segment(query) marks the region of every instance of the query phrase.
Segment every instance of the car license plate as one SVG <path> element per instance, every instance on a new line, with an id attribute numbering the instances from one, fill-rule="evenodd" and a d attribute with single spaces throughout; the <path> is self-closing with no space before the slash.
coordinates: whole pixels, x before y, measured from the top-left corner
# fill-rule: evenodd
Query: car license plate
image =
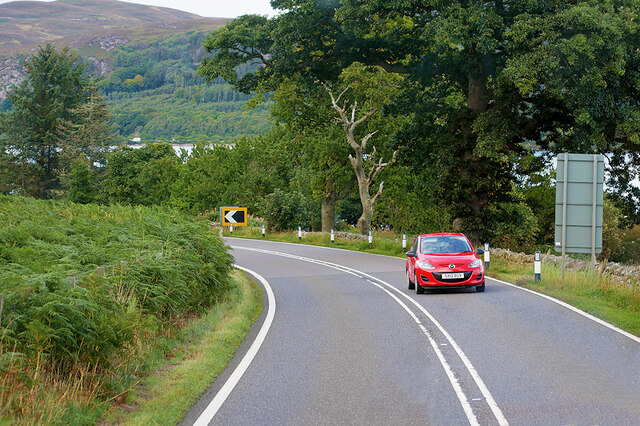
<path id="1" fill-rule="evenodd" d="M 442 276 L 443 279 L 459 279 L 464 278 L 464 273 L 443 273 Z"/>

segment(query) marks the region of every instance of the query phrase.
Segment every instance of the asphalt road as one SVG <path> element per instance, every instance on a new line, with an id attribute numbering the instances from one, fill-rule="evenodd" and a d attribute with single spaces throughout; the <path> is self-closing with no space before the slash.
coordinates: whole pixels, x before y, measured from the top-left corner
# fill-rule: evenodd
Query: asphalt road
<path id="1" fill-rule="evenodd" d="M 220 425 L 325 424 L 451 425 L 464 424 L 561 425 L 640 425 L 640 341 L 620 333 L 557 303 L 505 283 L 487 279 L 486 293 L 465 290 L 432 292 L 421 296 L 407 289 L 402 259 L 318 247 L 227 238 L 237 264 L 256 272 L 267 280 L 275 298 L 275 315 L 259 350 L 213 418 L 200 416 L 250 348 L 267 314 L 267 308 L 229 367 L 185 417 L 183 424 L 192 424 L 198 420 Z"/>

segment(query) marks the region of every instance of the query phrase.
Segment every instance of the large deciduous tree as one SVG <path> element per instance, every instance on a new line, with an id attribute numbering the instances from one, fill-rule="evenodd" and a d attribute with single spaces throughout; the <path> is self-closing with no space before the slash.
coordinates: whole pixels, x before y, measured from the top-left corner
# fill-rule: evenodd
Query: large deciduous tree
<path id="1" fill-rule="evenodd" d="M 492 213 L 498 204 L 517 202 L 511 185 L 536 162 L 541 169 L 558 152 L 601 152 L 610 157 L 611 186 L 628 207 L 630 217 L 636 211 L 640 195 L 629 183 L 638 176 L 640 161 L 640 100 L 638 76 L 640 50 L 637 23 L 640 16 L 640 4 L 634 0 L 551 0 L 474 2 L 466 0 L 408 0 L 400 2 L 381 0 L 274 0 L 271 5 L 284 11 L 275 18 L 241 17 L 226 30 L 212 35 L 207 48 L 220 50 L 200 69 L 204 74 L 234 79 L 237 87 L 253 90 L 274 90 L 282 76 L 298 74 L 307 81 L 337 82 L 341 72 L 354 62 L 383 67 L 388 72 L 408 75 L 404 92 L 389 112 L 412 117 L 410 122 L 393 139 L 400 150 L 398 162 L 422 176 L 419 196 L 429 197 L 447 208 L 457 224 L 477 238 L 486 238 L 501 229 Z M 234 66 L 252 60 L 262 65 L 258 72 L 237 78 L 229 72 Z M 534 149 L 545 154 L 532 159 Z"/>
<path id="2" fill-rule="evenodd" d="M 38 52 L 24 63 L 28 76 L 19 86 L 9 93 L 13 109 L 3 114 L 3 136 L 0 148 L 5 156 L 7 163 L 13 170 L 4 186 L 8 192 L 16 192 L 41 198 L 50 198 L 62 189 L 60 178 L 63 167 L 62 154 L 66 130 L 72 125 L 80 125 L 86 117 L 80 107 L 84 104 L 97 101 L 97 88 L 85 71 L 85 65 L 80 62 L 77 56 L 70 53 L 68 47 L 58 51 L 51 45 L 39 48 Z"/>

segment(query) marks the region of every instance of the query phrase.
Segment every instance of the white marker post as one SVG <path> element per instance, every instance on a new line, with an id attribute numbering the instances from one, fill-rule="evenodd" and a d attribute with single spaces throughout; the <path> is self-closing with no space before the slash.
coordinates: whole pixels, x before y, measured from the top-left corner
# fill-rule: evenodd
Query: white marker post
<path id="1" fill-rule="evenodd" d="M 403 234 L 402 239 L 402 246 L 403 250 L 406 249 L 406 243 L 407 241 L 406 234 Z"/>
<path id="2" fill-rule="evenodd" d="M 262 224 L 262 236 L 264 239 L 265 235 L 265 226 L 266 225 Z"/>
<path id="3" fill-rule="evenodd" d="M 334 231 L 335 230 L 331 229 L 331 243 L 333 244 L 335 240 Z"/>
<path id="4" fill-rule="evenodd" d="M 536 282 L 541 281 L 541 255 L 539 251 L 536 251 L 534 257 L 534 266 L 535 280 Z"/>
<path id="5" fill-rule="evenodd" d="M 299 225 L 298 230 L 298 235 L 299 241 L 301 241 L 302 235 L 301 227 Z"/>
<path id="6" fill-rule="evenodd" d="M 484 257 L 485 269 L 488 269 L 490 264 L 490 248 L 489 243 L 485 243 L 484 246 Z"/>
<path id="7" fill-rule="evenodd" d="M 230 232 L 232 235 L 233 231 L 233 224 L 231 224 L 230 227 Z"/>
<path id="8" fill-rule="evenodd" d="M 371 245 L 373 240 L 372 237 L 372 232 L 370 228 L 368 236 L 368 241 L 369 245 Z"/>

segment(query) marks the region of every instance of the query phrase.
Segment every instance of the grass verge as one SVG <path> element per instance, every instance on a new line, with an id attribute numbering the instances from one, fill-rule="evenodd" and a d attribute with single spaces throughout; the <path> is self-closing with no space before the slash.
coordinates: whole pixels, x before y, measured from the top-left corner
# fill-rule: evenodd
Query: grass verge
<path id="1" fill-rule="evenodd" d="M 489 268 L 486 272 L 487 276 L 500 279 L 558 299 L 635 335 L 640 337 L 640 279 L 627 283 L 621 283 L 611 276 L 598 274 L 590 271 L 579 271 L 567 270 L 563 281 L 560 268 L 550 264 L 542 264 L 542 281 L 535 282 L 532 265 L 511 262 L 494 255 Z M 226 228 L 222 235 L 227 237 L 248 238 L 340 248 L 399 257 L 403 257 L 406 250 L 402 248 L 400 239 L 389 233 L 378 234 L 374 232 L 373 244 L 369 245 L 367 240 L 342 240 L 338 238 L 332 245 L 328 234 L 308 234 L 299 242 L 297 232 L 270 233 L 262 237 L 261 228 L 255 227 L 235 228 L 232 235 Z M 414 240 L 408 237 L 407 246 Z"/>
<path id="2" fill-rule="evenodd" d="M 167 353 L 159 352 L 154 354 L 153 372 L 128 394 L 126 401 L 110 410 L 102 419 L 104 423 L 133 424 L 176 424 L 216 377 L 223 371 L 259 316 L 262 310 L 261 289 L 240 271 L 234 271 L 233 278 L 237 284 L 225 302 L 219 304 L 209 312 L 186 326 L 180 333 L 179 339 L 183 344 L 177 345 L 167 342 L 173 349 Z"/>

